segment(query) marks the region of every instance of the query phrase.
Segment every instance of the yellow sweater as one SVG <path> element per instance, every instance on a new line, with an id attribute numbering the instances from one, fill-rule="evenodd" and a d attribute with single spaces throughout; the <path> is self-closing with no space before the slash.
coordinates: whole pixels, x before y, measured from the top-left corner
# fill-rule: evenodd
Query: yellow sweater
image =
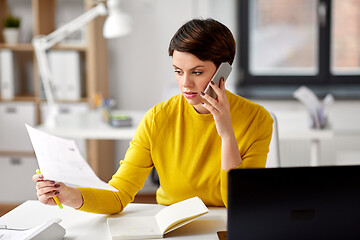
<path id="1" fill-rule="evenodd" d="M 156 193 L 157 203 L 168 205 L 195 196 L 199 196 L 207 206 L 227 206 L 227 172 L 221 169 L 221 139 L 218 135 L 212 114 L 198 114 L 182 95 L 176 95 L 170 99 L 155 106 L 147 112 L 139 126 L 127 152 L 118 170 L 108 183 L 120 191 L 114 192 L 104 190 L 85 188 L 80 188 L 84 199 L 84 203 L 80 210 L 98 213 L 115 213 L 123 210 L 126 205 L 133 200 L 136 194 L 142 186 L 154 166 L 159 174 L 160 186 Z M 227 91 L 227 95 L 231 108 L 231 120 L 242 158 L 242 162 L 239 168 L 261 168 L 265 167 L 269 144 L 271 139 L 273 120 L 268 112 L 261 106 Z"/>

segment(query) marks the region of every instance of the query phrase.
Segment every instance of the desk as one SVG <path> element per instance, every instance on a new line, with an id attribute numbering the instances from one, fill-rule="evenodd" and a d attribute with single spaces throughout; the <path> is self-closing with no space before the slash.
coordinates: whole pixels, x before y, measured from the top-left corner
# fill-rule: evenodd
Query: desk
<path id="1" fill-rule="evenodd" d="M 61 137 L 72 138 L 97 139 L 126 140 L 130 140 L 135 133 L 137 127 L 145 113 L 145 111 L 134 111 L 122 110 L 121 112 L 129 114 L 134 120 L 132 128 L 114 128 L 101 121 L 101 115 L 96 112 L 91 112 L 84 114 L 75 114 L 59 116 L 59 127 L 52 129 L 46 128 L 41 124 L 37 128 L 44 131 Z M 352 135 L 360 135 L 360 127 L 354 132 L 353 126 L 344 126 L 340 129 L 338 125 L 325 129 L 311 129 L 309 126 L 309 117 L 307 111 L 298 109 L 274 109 L 273 111 L 278 120 L 279 140 L 306 140 L 310 141 L 310 165 L 313 166 L 321 165 L 320 160 L 321 142 L 327 140 L 332 140 L 335 136 Z M 91 164 L 95 172 L 100 160 L 95 160 L 95 163 Z M 329 118 L 331 120 L 335 117 L 333 116 Z M 104 160 L 101 164 L 105 164 Z"/>
<path id="2" fill-rule="evenodd" d="M 93 111 L 86 113 L 59 115 L 57 120 L 59 124 L 56 128 L 47 128 L 42 125 L 37 126 L 37 129 L 62 137 L 69 138 L 97 139 L 124 140 L 130 140 L 134 135 L 137 127 L 145 113 L 145 111 L 122 110 L 120 113 L 125 113 L 130 115 L 133 119 L 133 126 L 126 128 L 114 128 L 105 123 L 101 119 L 101 115 L 99 112 Z M 334 136 L 334 130 L 330 129 L 323 129 L 319 130 L 310 128 L 309 125 L 308 113 L 305 111 L 294 110 L 294 111 L 289 110 L 287 111 L 274 111 L 275 115 L 277 116 L 279 129 L 279 140 L 310 140 L 310 165 L 315 166 L 320 165 L 320 142 L 324 140 L 331 140 Z M 98 175 L 97 167 L 100 160 L 95 160 L 96 163 L 90 164 Z"/>
<path id="3" fill-rule="evenodd" d="M 320 142 L 323 140 L 329 140 L 333 139 L 334 135 L 334 131 L 330 128 L 320 129 L 311 129 L 309 125 L 309 117 L 307 112 L 303 111 L 276 111 L 275 114 L 278 120 L 279 140 L 310 140 L 310 166 L 316 166 L 320 165 L 320 158 L 321 160 L 320 151 Z"/>
<path id="4" fill-rule="evenodd" d="M 90 111 L 85 113 L 59 114 L 56 119 L 57 126 L 53 128 L 49 128 L 43 125 L 38 125 L 36 128 L 39 130 L 61 137 L 73 139 L 73 138 L 86 139 L 109 140 L 131 140 L 135 133 L 135 132 L 145 113 L 145 111 L 133 111 L 121 110 L 116 113 L 123 113 L 129 115 L 132 119 L 132 127 L 113 127 L 108 124 L 102 120 L 101 112 L 97 111 Z"/>
<path id="5" fill-rule="evenodd" d="M 107 227 L 106 221 L 108 217 L 115 217 L 124 215 L 131 216 L 146 216 L 153 215 L 166 206 L 155 204 L 138 204 L 132 203 L 127 206 L 122 213 L 114 215 L 93 214 L 75 210 L 66 206 L 62 210 L 55 206 L 51 206 L 45 205 L 37 201 L 31 200 L 24 203 L 0 218 L 0 225 L 6 225 L 10 228 L 27 228 L 39 225 L 53 218 L 59 218 L 63 220 L 59 224 L 66 229 L 66 234 L 64 239 L 80 240 L 99 239 L 111 239 Z M 175 239 L 184 240 L 189 239 L 218 240 L 217 231 L 222 231 L 226 230 L 227 218 L 227 212 L 225 208 L 209 208 L 209 213 L 182 227 L 173 231 L 166 235 L 166 239 Z"/>

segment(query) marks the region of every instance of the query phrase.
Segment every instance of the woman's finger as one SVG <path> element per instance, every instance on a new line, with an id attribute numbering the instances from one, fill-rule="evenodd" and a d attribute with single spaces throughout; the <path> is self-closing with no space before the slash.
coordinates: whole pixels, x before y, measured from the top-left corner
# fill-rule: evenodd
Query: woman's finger
<path id="1" fill-rule="evenodd" d="M 37 182 L 43 180 L 43 178 L 44 178 L 42 174 L 35 174 L 32 176 L 32 180 L 35 182 Z"/>
<path id="2" fill-rule="evenodd" d="M 222 84 L 224 84 L 223 77 L 222 79 L 221 77 L 219 84 L 219 86 L 217 85 L 212 81 L 211 80 L 210 85 L 215 92 L 218 96 L 225 92 L 225 88 L 224 87 L 222 88 Z M 226 85 L 223 85 L 223 87 L 224 86 Z"/>
<path id="3" fill-rule="evenodd" d="M 219 105 L 218 101 L 213 98 L 209 95 L 203 92 L 200 93 L 201 97 L 205 100 L 202 104 L 203 106 L 209 110 L 212 114 L 217 113 L 214 111 L 218 111 L 220 110 L 218 105 Z"/>
<path id="4" fill-rule="evenodd" d="M 225 91 L 225 82 L 224 78 L 221 78 L 220 83 L 220 89 Z"/>
<path id="5" fill-rule="evenodd" d="M 209 104 L 213 105 L 217 103 L 217 100 L 212 97 L 206 93 L 205 92 L 201 92 L 200 95 L 202 98 L 206 100 Z"/>
<path id="6" fill-rule="evenodd" d="M 37 185 L 37 194 L 42 195 L 52 192 L 59 191 L 60 189 L 61 184 L 60 186 L 60 184 L 56 184 L 53 186 L 48 186 L 39 188 Z"/>
<path id="7" fill-rule="evenodd" d="M 37 189 L 40 189 L 46 187 L 53 187 L 56 183 L 55 181 L 47 180 L 43 181 L 38 181 L 36 184 Z"/>
<path id="8" fill-rule="evenodd" d="M 223 78 L 221 78 L 219 86 L 220 84 L 220 87 L 218 87 L 219 91 L 217 92 L 216 92 L 218 96 L 218 101 L 220 102 L 224 102 L 227 97 L 226 95 L 225 82 Z M 215 92 L 215 89 L 214 90 Z"/>
<path id="9" fill-rule="evenodd" d="M 51 205 L 56 205 L 55 199 L 54 201 L 52 194 L 53 195 L 57 196 L 56 195 L 55 193 L 50 193 L 41 195 L 38 194 L 37 196 L 39 201 L 44 204 Z"/>
<path id="10" fill-rule="evenodd" d="M 203 107 L 205 107 L 214 117 L 217 113 L 218 115 L 218 110 L 211 104 L 209 104 L 207 100 L 201 103 Z M 209 98 L 211 98 L 210 96 Z"/>

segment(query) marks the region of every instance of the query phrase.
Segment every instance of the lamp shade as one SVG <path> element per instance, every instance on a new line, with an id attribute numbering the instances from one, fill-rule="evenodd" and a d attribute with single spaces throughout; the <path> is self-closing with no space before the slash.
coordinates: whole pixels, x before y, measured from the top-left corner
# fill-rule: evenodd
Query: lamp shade
<path id="1" fill-rule="evenodd" d="M 110 0 L 107 2 L 108 12 L 108 16 L 104 24 L 103 30 L 103 34 L 105 38 L 114 38 L 126 35 L 130 33 L 131 31 L 131 19 L 129 15 L 125 13 L 120 9 L 120 5 L 121 1 L 119 0 Z"/>

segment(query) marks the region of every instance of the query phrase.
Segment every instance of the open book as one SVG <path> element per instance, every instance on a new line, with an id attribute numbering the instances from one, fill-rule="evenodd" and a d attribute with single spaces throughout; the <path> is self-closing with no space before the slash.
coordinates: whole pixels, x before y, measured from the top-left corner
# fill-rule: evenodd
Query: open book
<path id="1" fill-rule="evenodd" d="M 200 198 L 194 197 L 189 199 L 173 204 L 159 211 L 155 216 L 133 217 L 122 216 L 117 218 L 108 218 L 107 222 L 110 234 L 113 240 L 122 239 L 138 239 L 159 238 L 163 238 L 164 234 L 168 233 L 184 225 L 209 212 L 207 208 Z"/>

